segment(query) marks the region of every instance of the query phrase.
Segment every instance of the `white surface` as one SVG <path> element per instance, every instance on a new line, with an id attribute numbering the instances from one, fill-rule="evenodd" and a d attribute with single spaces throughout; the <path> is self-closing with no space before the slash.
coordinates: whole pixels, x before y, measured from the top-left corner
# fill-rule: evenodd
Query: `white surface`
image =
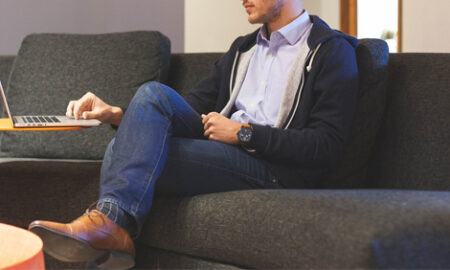
<path id="1" fill-rule="evenodd" d="M 450 37 L 449 33 L 450 25 L 450 18 L 449 14 L 450 10 L 450 0 L 403 0 L 403 52 L 432 52 L 437 53 L 439 52 L 450 53 Z"/>
<path id="2" fill-rule="evenodd" d="M 228 50 L 233 40 L 240 35 L 244 35 L 257 29 L 260 25 L 251 25 L 247 19 L 247 14 L 242 5 L 242 1 L 230 0 L 186 0 L 185 13 L 185 52 L 193 53 L 194 52 L 224 52 Z"/>
<path id="3" fill-rule="evenodd" d="M 358 0 L 358 38 L 382 38 L 384 32 L 390 32 L 393 34 L 393 38 L 385 41 L 387 41 L 391 52 L 396 52 L 397 50 L 398 17 L 398 1 L 394 0 L 379 0 L 375 1 L 371 0 Z M 380 21 L 380 13 L 383 19 Z"/>
<path id="4" fill-rule="evenodd" d="M 113 32 L 137 30 L 159 30 L 171 39 L 173 52 L 221 52 L 226 51 L 233 40 L 239 35 L 247 34 L 259 26 L 248 24 L 246 13 L 241 5 L 241 1 L 220 0 L 39 0 L 0 0 L 0 55 L 11 54 L 16 54 L 24 35 L 37 32 L 96 33 Z M 450 0 L 403 0 L 403 52 L 450 52 L 450 37 L 447 33 L 450 28 L 450 18 L 447 14 L 450 10 Z M 304 0 L 304 4 L 309 13 L 319 15 L 333 28 L 339 29 L 339 0 Z M 373 22 L 383 19 L 383 14 L 374 13 L 377 18 Z"/>
<path id="5" fill-rule="evenodd" d="M 247 14 L 242 6 L 242 1 L 218 0 L 186 0 L 185 11 L 185 52 L 226 52 L 234 39 L 240 35 L 244 35 L 257 29 L 260 25 L 251 25 L 247 19 Z M 339 28 L 339 0 L 304 0 L 304 6 L 311 15 L 318 15 L 328 23 L 333 28 Z"/>
<path id="6" fill-rule="evenodd" d="M 340 0 L 304 0 L 304 6 L 308 11 L 310 15 L 318 15 L 329 24 L 331 28 L 336 29 L 340 29 Z"/>

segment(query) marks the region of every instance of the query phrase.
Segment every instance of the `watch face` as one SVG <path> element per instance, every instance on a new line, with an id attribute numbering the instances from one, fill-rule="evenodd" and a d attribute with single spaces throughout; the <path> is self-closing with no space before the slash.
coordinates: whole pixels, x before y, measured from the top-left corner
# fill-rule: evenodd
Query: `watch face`
<path id="1" fill-rule="evenodd" d="M 244 144 L 249 142 L 251 138 L 252 134 L 252 129 L 248 127 L 242 126 L 238 133 L 239 142 L 244 143 Z"/>

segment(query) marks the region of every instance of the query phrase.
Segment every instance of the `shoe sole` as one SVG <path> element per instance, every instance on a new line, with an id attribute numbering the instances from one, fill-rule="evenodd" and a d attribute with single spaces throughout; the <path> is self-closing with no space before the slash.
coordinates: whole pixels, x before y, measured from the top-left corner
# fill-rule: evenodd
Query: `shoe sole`
<path id="1" fill-rule="evenodd" d="M 90 262 L 95 261 L 100 268 L 107 269 L 128 269 L 134 267 L 134 257 L 133 255 L 117 251 L 103 250 L 93 248 L 88 242 L 68 236 L 62 233 L 45 228 L 45 227 L 36 226 L 29 229 L 39 236 L 42 240 L 44 244 L 44 252 L 57 259 L 66 262 Z"/>

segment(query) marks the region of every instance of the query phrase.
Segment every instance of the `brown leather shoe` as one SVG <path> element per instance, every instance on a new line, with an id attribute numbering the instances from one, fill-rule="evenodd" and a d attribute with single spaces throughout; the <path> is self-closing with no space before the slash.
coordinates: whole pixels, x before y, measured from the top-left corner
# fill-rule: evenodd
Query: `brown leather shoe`
<path id="1" fill-rule="evenodd" d="M 69 262 L 90 262 L 95 261 L 100 268 L 111 269 L 127 269 L 134 266 L 135 251 L 133 242 L 127 231 L 114 223 L 105 215 L 97 210 L 92 210 L 88 209 L 85 214 L 72 222 L 67 224 L 45 221 L 34 221 L 29 226 L 29 230 L 40 236 L 44 243 L 44 251 L 50 255 L 62 261 Z"/>

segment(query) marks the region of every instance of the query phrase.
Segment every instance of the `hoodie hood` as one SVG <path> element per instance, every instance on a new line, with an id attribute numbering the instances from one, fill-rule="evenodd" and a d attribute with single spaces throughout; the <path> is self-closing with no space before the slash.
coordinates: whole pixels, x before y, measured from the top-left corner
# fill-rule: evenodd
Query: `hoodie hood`
<path id="1" fill-rule="evenodd" d="M 333 38 L 343 38 L 349 42 L 355 49 L 358 44 L 358 39 L 349 35 L 343 33 L 337 30 L 334 30 L 329 27 L 329 25 L 317 16 L 312 15 L 310 18 L 313 23 L 313 26 L 311 31 L 310 36 L 307 42 L 310 49 L 313 50 L 318 46 Z"/>

